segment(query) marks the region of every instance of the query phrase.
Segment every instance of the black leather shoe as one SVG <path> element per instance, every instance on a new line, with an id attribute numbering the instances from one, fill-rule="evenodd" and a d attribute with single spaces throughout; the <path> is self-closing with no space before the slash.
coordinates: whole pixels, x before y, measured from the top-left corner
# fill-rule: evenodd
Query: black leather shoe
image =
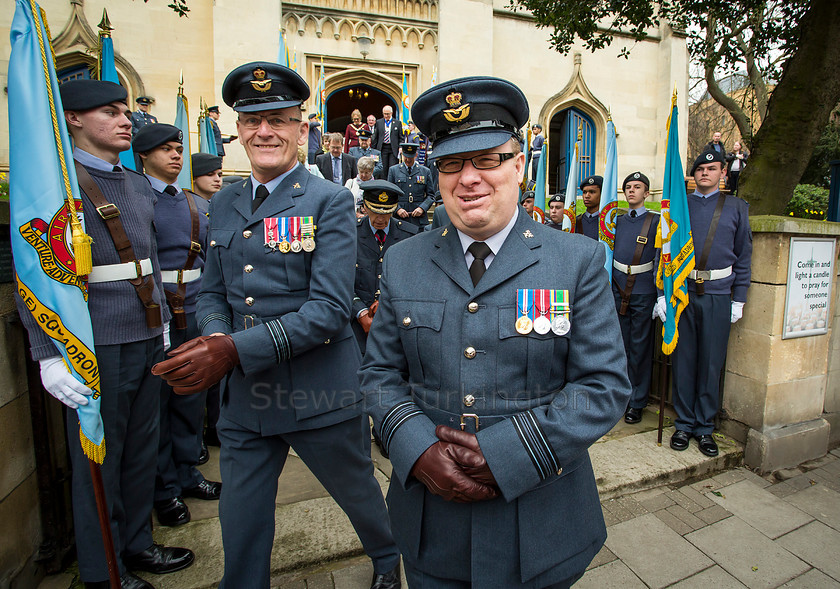
<path id="1" fill-rule="evenodd" d="M 121 577 L 121 589 L 155 589 L 153 585 L 142 579 L 128 572 Z M 111 589 L 110 581 L 99 581 L 101 582 L 85 583 L 85 589 Z"/>
<path id="2" fill-rule="evenodd" d="M 176 527 L 188 523 L 191 518 L 188 506 L 186 505 L 181 497 L 174 497 L 172 499 L 154 502 L 154 507 L 160 524 L 169 527 Z"/>
<path id="3" fill-rule="evenodd" d="M 218 437 L 217 431 L 215 427 L 211 428 L 209 427 L 205 429 L 204 436 L 204 443 L 208 446 L 213 446 L 220 447 L 220 441 Z"/>
<path id="4" fill-rule="evenodd" d="M 197 465 L 203 465 L 209 461 L 209 451 L 207 445 L 203 442 L 202 442 L 200 455 L 198 459 Z"/>
<path id="5" fill-rule="evenodd" d="M 124 558 L 124 563 L 129 570 L 139 570 L 156 574 L 164 574 L 174 572 L 189 567 L 194 561 L 194 554 L 190 549 L 175 547 L 167 547 L 155 543 L 144 551 Z"/>
<path id="6" fill-rule="evenodd" d="M 400 574 L 400 568 L 399 564 L 392 570 L 383 574 L 374 574 L 371 585 L 371 589 L 400 589 L 401 585 Z"/>
<path id="7" fill-rule="evenodd" d="M 222 487 L 222 483 L 220 482 L 209 481 L 205 479 L 195 487 L 188 489 L 184 489 L 182 493 L 183 497 L 192 497 L 204 500 L 218 500 L 220 497 Z"/>
<path id="8" fill-rule="evenodd" d="M 674 450 L 679 451 L 683 451 L 687 449 L 689 444 L 690 438 L 689 433 L 678 429 L 672 436 L 670 442 L 670 447 Z"/>
<path id="9" fill-rule="evenodd" d="M 695 436 L 698 441 L 699 450 L 705 455 L 711 457 L 716 457 L 719 453 L 718 447 L 712 435 L 710 434 Z"/>
<path id="10" fill-rule="evenodd" d="M 624 417 L 624 421 L 629 424 L 633 424 L 641 422 L 643 409 L 639 408 L 628 408 L 625 413 Z"/>

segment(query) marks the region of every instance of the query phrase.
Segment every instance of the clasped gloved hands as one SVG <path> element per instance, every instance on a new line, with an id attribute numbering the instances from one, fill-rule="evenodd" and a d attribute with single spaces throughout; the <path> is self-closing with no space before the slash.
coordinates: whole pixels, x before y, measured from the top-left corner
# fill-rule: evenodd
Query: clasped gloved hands
<path id="1" fill-rule="evenodd" d="M 173 389 L 176 394 L 187 395 L 200 392 L 219 382 L 224 375 L 239 364 L 239 356 L 231 336 L 220 334 L 194 338 L 168 353 L 169 359 L 153 365 L 152 374 L 162 377 Z"/>
<path id="2" fill-rule="evenodd" d="M 500 495 L 499 489 L 484 457 L 475 435 L 439 425 L 434 432 L 440 440 L 427 449 L 418 459 L 411 470 L 411 474 L 426 486 L 430 492 L 447 500 L 462 503 L 494 499 Z"/>

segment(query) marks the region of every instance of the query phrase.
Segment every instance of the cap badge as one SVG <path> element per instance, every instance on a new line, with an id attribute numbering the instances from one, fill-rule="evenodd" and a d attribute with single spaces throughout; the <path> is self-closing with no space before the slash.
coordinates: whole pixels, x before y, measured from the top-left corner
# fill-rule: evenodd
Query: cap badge
<path id="1" fill-rule="evenodd" d="M 589 178 L 588 181 L 589 184 L 594 183 L 594 178 Z"/>
<path id="2" fill-rule="evenodd" d="M 381 192 L 378 196 L 378 200 L 382 203 L 386 203 L 388 200 L 388 194 L 385 192 Z"/>
<path id="3" fill-rule="evenodd" d="M 707 161 L 711 161 L 714 159 L 714 155 L 711 153 L 707 153 L 706 155 L 706 159 Z"/>
<path id="4" fill-rule="evenodd" d="M 633 177 L 636 179 L 639 179 L 640 177 L 640 173 L 636 172 L 638 173 L 635 173 Z"/>
<path id="5" fill-rule="evenodd" d="M 179 142 L 183 141 L 183 133 L 180 129 L 178 132 L 178 140 Z"/>
<path id="6" fill-rule="evenodd" d="M 470 104 L 468 103 L 461 106 L 462 97 L 461 93 L 453 92 L 448 94 L 445 99 L 450 108 L 443 110 L 444 118 L 451 123 L 457 123 L 461 122 L 469 116 L 470 112 Z"/>
<path id="7" fill-rule="evenodd" d="M 262 68 L 258 68 L 253 71 L 253 75 L 255 79 L 250 82 L 253 89 L 259 92 L 266 92 L 271 89 L 272 82 L 270 79 L 266 79 L 266 72 Z"/>

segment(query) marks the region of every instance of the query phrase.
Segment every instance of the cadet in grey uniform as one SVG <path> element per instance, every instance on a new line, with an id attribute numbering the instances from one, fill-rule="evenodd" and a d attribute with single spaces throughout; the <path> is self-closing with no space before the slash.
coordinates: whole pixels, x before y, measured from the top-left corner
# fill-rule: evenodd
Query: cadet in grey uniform
<path id="1" fill-rule="evenodd" d="M 622 188 L 629 205 L 629 212 L 618 217 L 615 229 L 613 272 L 613 292 L 627 358 L 628 374 L 633 390 L 624 418 L 625 422 L 632 424 L 640 422 L 643 410 L 647 404 L 651 378 L 654 337 L 652 312 L 657 296 L 654 280 L 658 263 L 658 251 L 655 247 L 655 239 L 659 226 L 659 215 L 645 209 L 645 200 L 649 194 L 649 179 L 639 171 L 625 177 Z"/>
<path id="2" fill-rule="evenodd" d="M 498 78 L 472 77 L 443 82 L 416 98 L 411 117 L 434 142 L 441 194 L 451 223 L 392 246 L 384 258 L 379 307 L 369 335 L 361 375 L 366 407 L 392 460 L 393 474 L 387 498 L 394 534 L 403 555 L 409 587 L 510 588 L 567 587 L 581 576 L 607 536 L 587 448 L 612 427 L 624 411 L 630 392 L 617 318 L 603 311 L 613 304 L 600 244 L 535 224 L 518 204 L 518 186 L 526 164 L 518 132 L 528 119 L 527 99 L 518 87 Z"/>
<path id="3" fill-rule="evenodd" d="M 155 216 L 156 239 L 164 289 L 173 320 L 165 326 L 164 347 L 168 350 L 170 343 L 176 347 L 199 335 L 195 320 L 195 302 L 205 258 L 209 203 L 188 190 L 182 190 L 177 183 L 183 160 L 182 132 L 176 126 L 159 123 L 145 126 L 134 138 L 132 146 L 143 162 L 145 173 L 156 195 Z M 182 497 L 194 497 L 207 500 L 219 500 L 221 483 L 206 480 L 196 467 L 201 450 L 206 392 L 193 395 L 176 395 L 165 381 L 161 381 L 160 400 L 160 438 L 154 508 L 162 525 L 177 526 L 190 521 L 190 512 Z"/>
<path id="4" fill-rule="evenodd" d="M 164 302 L 153 227 L 155 196 L 146 177 L 121 167 L 118 154 L 130 147 L 130 122 L 125 89 L 115 83 L 90 80 L 64 82 L 60 89 L 65 119 L 75 145 L 73 154 L 79 178 L 87 233 L 92 237 L 93 270 L 88 277 L 89 293 L 88 303 L 101 382 L 101 407 L 108 454 L 101 468 L 123 588 L 148 589 L 153 586 L 128 571 L 140 570 L 163 574 L 188 567 L 195 559 L 191 550 L 154 545 L 150 526 L 159 430 L 159 380 L 150 373 L 151 366 L 161 358 L 163 349 L 162 324 L 171 318 Z M 79 423 L 75 412 L 68 411 L 66 423 L 72 468 L 72 498 L 80 577 L 88 589 L 110 588 L 109 577 L 88 462 L 79 443 Z M 32 357 L 41 363 L 41 377 L 46 389 L 73 409 L 86 402 L 91 391 L 80 384 L 73 393 L 64 387 L 71 378 L 53 343 L 18 299 L 18 308 L 29 333 Z M 122 262 L 102 214 L 120 221 L 136 262 Z M 151 294 L 143 301 L 129 280 L 140 278 Z"/>
<path id="5" fill-rule="evenodd" d="M 365 128 L 363 128 L 357 132 L 360 145 L 350 148 L 349 153 L 351 156 L 355 157 L 357 161 L 362 157 L 371 157 L 376 163 L 373 172 L 374 179 L 382 179 L 383 173 L 383 168 L 381 155 L 380 151 L 371 147 L 371 142 L 372 132 Z"/>
<path id="6" fill-rule="evenodd" d="M 575 233 L 582 234 L 595 240 L 599 240 L 599 210 L 603 178 L 596 175 L 588 178 L 579 185 L 582 192 L 582 198 L 586 211 L 577 216 L 575 228 Z"/>
<path id="7" fill-rule="evenodd" d="M 427 214 L 429 209 L 434 202 L 435 188 L 430 169 L 415 162 L 418 145 L 413 143 L 402 143 L 403 162 L 390 168 L 388 172 L 388 181 L 398 186 L 403 193 L 399 201 L 399 205 L 396 211 L 397 217 L 415 224 L 422 228 L 429 224 Z"/>
<path id="8" fill-rule="evenodd" d="M 373 589 L 399 588 L 399 555 L 390 532 L 386 510 L 370 457 L 370 439 L 361 409 L 357 371 L 361 358 L 350 325 L 356 255 L 353 200 L 347 189 L 311 175 L 297 160 L 297 146 L 305 143 L 309 125 L 302 121 L 300 106 L 310 95 L 304 79 L 291 69 L 270 62 L 253 62 L 234 69 L 223 82 L 222 97 L 238 114 L 237 131 L 253 168 L 250 178 L 221 190 L 211 201 L 210 246 L 197 307 L 197 318 L 202 335 L 169 353 L 172 358 L 154 367 L 179 393 L 190 394 L 203 390 L 229 373 L 217 428 L 221 444 L 220 468 L 224 484 L 220 507 L 226 571 L 220 587 L 233 589 L 268 587 L 278 479 L 291 446 L 348 515 L 374 565 Z M 267 142 L 280 146 L 272 150 L 260 149 Z"/>
<path id="9" fill-rule="evenodd" d="M 695 254 L 695 267 L 688 279 L 689 303 L 681 314 L 678 326 L 679 338 L 673 356 L 674 405 L 677 417 L 670 444 L 672 449 L 680 451 L 687 449 L 692 436 L 697 439 L 700 451 L 707 456 L 718 456 L 718 447 L 712 435 L 715 417 L 719 409 L 719 391 L 720 373 L 724 365 L 730 326 L 741 318 L 751 277 L 752 236 L 748 216 L 748 204 L 740 198 L 719 193 L 719 183 L 725 172 L 724 153 L 715 150 L 702 152 L 695 161 L 691 171 L 697 185 L 695 192 L 688 195 L 688 207 Z M 665 312 L 665 296 L 659 296 L 654 311 L 664 322 Z"/>

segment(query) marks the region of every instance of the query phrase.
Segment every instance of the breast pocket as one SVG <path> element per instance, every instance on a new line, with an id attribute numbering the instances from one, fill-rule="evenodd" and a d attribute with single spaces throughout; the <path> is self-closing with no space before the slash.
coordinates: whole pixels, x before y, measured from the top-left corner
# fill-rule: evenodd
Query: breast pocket
<path id="1" fill-rule="evenodd" d="M 568 334 L 559 336 L 550 331 L 546 334 L 539 334 L 532 330 L 527 334 L 521 334 L 515 330 L 518 316 L 516 305 L 499 306 L 499 343 L 497 359 L 497 391 L 502 398 L 514 400 L 535 399 L 555 392 L 565 386 L 565 366 L 568 349 Z"/>
<path id="2" fill-rule="evenodd" d="M 211 254 L 215 250 L 220 260 L 220 265 L 223 277 L 226 284 L 230 284 L 232 276 L 233 262 L 231 258 L 231 247 L 232 241 L 235 231 L 231 230 L 214 228 L 209 233 Z"/>
<path id="3" fill-rule="evenodd" d="M 401 342 L 408 362 L 410 382 L 420 384 L 427 389 L 440 390 L 441 346 L 441 329 L 446 301 L 411 300 L 407 299 L 394 299 L 393 303 L 396 323 L 399 329 Z"/>

